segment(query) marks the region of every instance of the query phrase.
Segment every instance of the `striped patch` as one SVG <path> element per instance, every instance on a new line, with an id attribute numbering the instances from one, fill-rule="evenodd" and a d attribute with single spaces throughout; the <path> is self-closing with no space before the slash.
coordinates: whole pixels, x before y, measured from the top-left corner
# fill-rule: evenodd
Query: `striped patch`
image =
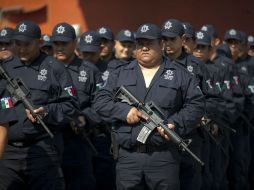
<path id="1" fill-rule="evenodd" d="M 5 97 L 0 100 L 1 102 L 1 109 L 5 109 L 12 108 L 13 107 L 13 103 L 11 98 L 9 97 Z"/>
<path id="2" fill-rule="evenodd" d="M 71 86 L 67 87 L 63 89 L 67 92 L 68 95 L 73 96 L 74 96 L 74 88 Z"/>

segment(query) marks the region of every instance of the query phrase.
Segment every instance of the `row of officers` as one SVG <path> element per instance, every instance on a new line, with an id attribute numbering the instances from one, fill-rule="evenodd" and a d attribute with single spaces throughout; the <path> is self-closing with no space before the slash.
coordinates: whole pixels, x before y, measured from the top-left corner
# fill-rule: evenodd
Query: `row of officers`
<path id="1" fill-rule="evenodd" d="M 115 38 L 110 28 L 102 27 L 95 31 L 87 31 L 77 39 L 74 28 L 69 23 L 59 23 L 53 28 L 52 35 L 41 38 L 41 30 L 36 23 L 29 21 L 19 22 L 15 29 L 3 28 L 0 32 L 0 58 L 1 62 L 0 79 L 0 190 L 82 190 L 87 189 L 132 190 L 249 190 L 254 189 L 254 148 L 253 144 L 254 116 L 254 60 L 253 56 L 254 38 L 237 29 L 230 29 L 225 33 L 223 44 L 219 39 L 215 26 L 205 24 L 200 30 L 195 32 L 191 25 L 175 19 L 169 19 L 160 27 L 150 23 L 142 24 L 134 33 L 126 29 L 120 31 Z M 190 142 L 189 147 L 206 165 L 202 166 L 188 154 L 175 145 L 161 127 L 157 127 L 149 136 L 145 144 L 137 140 L 145 122 L 150 121 L 137 106 L 116 100 L 115 93 L 122 85 L 143 103 L 153 102 L 159 109 L 168 128 Z M 9 83 L 14 81 L 25 95 L 26 100 L 33 104 L 32 110 Z M 37 116 L 46 124 L 52 135 L 46 132 Z M 10 81 L 6 80 L 6 74 L 10 77 Z"/>

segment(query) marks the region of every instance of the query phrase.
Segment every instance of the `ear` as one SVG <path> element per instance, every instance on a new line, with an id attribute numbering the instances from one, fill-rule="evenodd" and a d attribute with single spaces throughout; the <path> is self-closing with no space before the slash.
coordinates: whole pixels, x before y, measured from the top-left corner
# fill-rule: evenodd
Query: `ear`
<path id="1" fill-rule="evenodd" d="M 219 45 L 221 41 L 220 40 L 219 38 L 215 38 L 214 45 L 217 46 Z"/>

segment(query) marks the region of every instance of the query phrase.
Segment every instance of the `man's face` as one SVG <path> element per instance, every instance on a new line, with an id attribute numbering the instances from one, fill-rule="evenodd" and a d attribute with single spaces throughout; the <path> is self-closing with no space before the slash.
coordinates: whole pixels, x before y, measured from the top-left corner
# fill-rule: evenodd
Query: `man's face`
<path id="1" fill-rule="evenodd" d="M 40 40 L 38 39 L 34 39 L 28 42 L 18 41 L 20 40 L 15 40 L 15 52 L 16 54 L 19 58 L 24 64 L 29 64 L 39 56 L 40 52 Z"/>
<path id="2" fill-rule="evenodd" d="M 240 41 L 239 41 L 235 39 L 230 39 L 225 42 L 229 45 L 229 46 L 231 53 L 232 56 L 235 61 L 238 57 L 240 53 Z"/>
<path id="3" fill-rule="evenodd" d="M 183 41 L 182 37 L 178 36 L 173 38 L 167 37 L 163 37 L 164 45 L 164 53 L 169 56 L 177 54 L 181 51 L 183 43 Z"/>
<path id="4" fill-rule="evenodd" d="M 115 42 L 104 38 L 102 38 L 101 45 L 101 51 L 100 56 L 102 57 L 106 57 L 110 55 L 113 51 L 114 43 Z"/>
<path id="5" fill-rule="evenodd" d="M 160 60 L 162 56 L 162 51 L 163 45 L 161 41 L 162 40 L 156 40 L 142 39 L 138 39 L 136 43 L 136 58 L 140 64 L 144 67 L 149 68 L 154 66 L 158 64 L 158 60 Z"/>
<path id="6" fill-rule="evenodd" d="M 210 46 L 206 45 L 204 45 L 198 44 L 194 50 L 193 53 L 194 56 L 201 60 L 205 62 L 209 60 L 210 56 L 210 50 L 211 50 Z"/>
<path id="7" fill-rule="evenodd" d="M 4 42 L 0 42 L 0 60 L 2 59 L 6 59 L 13 55 L 14 47 L 13 43 L 9 42 L 10 43 Z"/>
<path id="8" fill-rule="evenodd" d="M 131 58 L 133 54 L 133 51 L 135 47 L 135 44 L 131 42 L 126 41 L 122 42 L 118 41 L 115 41 L 115 57 L 118 59 L 123 60 L 127 60 Z"/>
<path id="9" fill-rule="evenodd" d="M 249 46 L 248 49 L 248 55 L 250 56 L 254 56 L 254 46 Z"/>
<path id="10" fill-rule="evenodd" d="M 85 60 L 89 61 L 95 64 L 99 61 L 100 55 L 100 51 L 96 52 L 84 52 L 80 53 L 82 54 L 82 59 Z"/>
<path id="11" fill-rule="evenodd" d="M 186 52 L 190 54 L 192 54 L 192 53 L 194 50 L 196 46 L 195 40 L 192 38 L 186 38 L 188 37 L 184 38 L 183 42 L 183 46 Z"/>
<path id="12" fill-rule="evenodd" d="M 77 41 L 73 40 L 68 42 L 57 41 L 53 42 L 53 49 L 55 58 L 66 63 L 69 63 L 73 57 L 75 53 L 74 52 L 76 44 L 76 42 Z"/>

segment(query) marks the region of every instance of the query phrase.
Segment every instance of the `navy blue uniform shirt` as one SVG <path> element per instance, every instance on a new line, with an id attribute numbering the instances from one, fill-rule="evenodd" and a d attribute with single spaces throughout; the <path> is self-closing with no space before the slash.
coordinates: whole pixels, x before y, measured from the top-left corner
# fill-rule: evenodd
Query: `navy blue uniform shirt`
<path id="1" fill-rule="evenodd" d="M 101 123 L 100 122 L 100 118 L 91 107 L 91 105 L 95 95 L 99 88 L 101 88 L 103 82 L 102 79 L 101 74 L 97 67 L 93 64 L 87 61 L 84 61 L 76 57 L 75 57 L 70 64 L 66 65 L 66 67 L 71 76 L 76 92 L 77 97 L 78 97 L 80 108 L 82 112 L 87 120 L 89 125 L 93 125 Z"/>
<path id="2" fill-rule="evenodd" d="M 77 100 L 74 95 L 74 87 L 70 76 L 62 63 L 53 58 L 42 53 L 29 65 L 24 65 L 15 57 L 4 62 L 3 65 L 10 77 L 17 78 L 17 77 L 21 78 L 30 92 L 30 99 L 36 108 L 43 107 L 47 115 L 44 117 L 44 121 L 48 127 L 52 131 L 56 133 L 65 125 L 69 124 L 71 118 L 75 115 L 78 108 Z M 9 134 L 9 142 L 16 141 L 34 140 L 46 134 L 45 130 L 39 124 L 30 122 L 27 117 L 24 106 L 21 102 L 18 102 L 14 108 L 18 116 L 18 122 L 10 125 Z"/>
<path id="3" fill-rule="evenodd" d="M 96 97 L 94 107 L 104 120 L 110 122 L 114 122 L 120 126 L 116 128 L 118 135 L 118 141 L 121 146 L 128 148 L 136 144 L 136 138 L 143 126 L 139 123 L 135 125 L 131 126 L 126 123 L 126 117 L 131 108 L 131 106 L 125 103 L 119 102 L 114 102 L 113 98 L 115 89 L 123 85 L 138 99 L 144 103 L 152 101 L 162 110 L 165 116 L 165 120 L 170 123 L 174 123 L 176 131 L 181 135 L 185 135 L 192 131 L 203 114 L 203 95 L 198 86 L 198 82 L 184 67 L 172 63 L 167 59 L 165 59 L 155 75 L 148 89 L 146 88 L 144 78 L 138 63 L 135 59 L 131 63 L 116 70 L 110 74 L 106 86 L 99 91 Z M 154 133 L 147 143 L 149 144 L 158 145 L 164 144 L 168 141 L 164 140 L 154 129 Z"/>

